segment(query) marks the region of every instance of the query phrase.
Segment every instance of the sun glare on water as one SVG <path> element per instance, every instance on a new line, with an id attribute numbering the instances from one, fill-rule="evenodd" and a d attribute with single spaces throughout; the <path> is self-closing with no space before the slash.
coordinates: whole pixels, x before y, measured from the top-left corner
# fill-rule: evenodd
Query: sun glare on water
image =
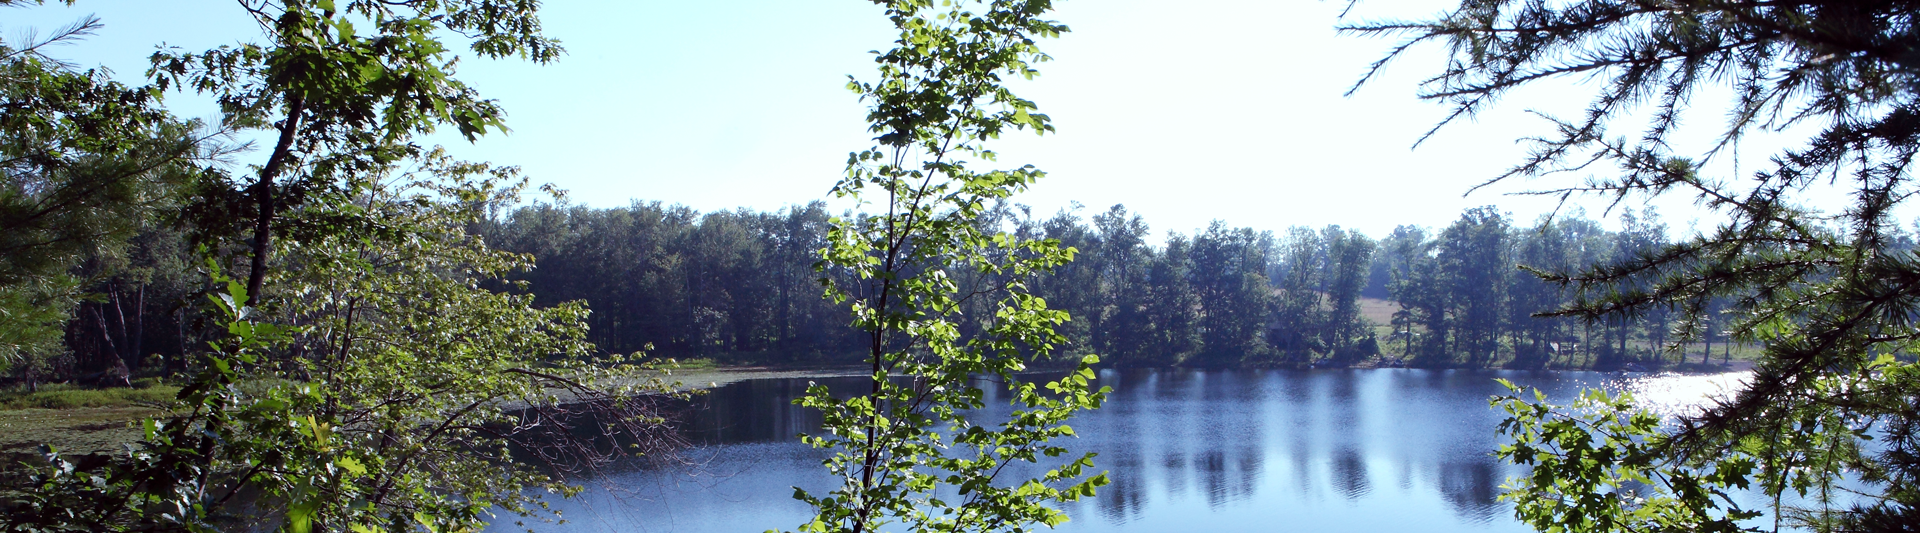
<path id="1" fill-rule="evenodd" d="M 1606 387 L 1610 393 L 1617 394 L 1623 392 L 1631 393 L 1637 405 L 1668 420 L 1683 416 L 1697 415 L 1718 400 L 1726 400 L 1746 384 L 1752 375 L 1750 370 L 1710 374 L 1691 374 L 1665 373 L 1630 376 L 1609 382 Z"/>

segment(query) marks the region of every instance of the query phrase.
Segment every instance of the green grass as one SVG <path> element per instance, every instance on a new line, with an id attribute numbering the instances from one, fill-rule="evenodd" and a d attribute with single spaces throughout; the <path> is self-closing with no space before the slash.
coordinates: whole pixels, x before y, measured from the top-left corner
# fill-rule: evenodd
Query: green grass
<path id="1" fill-rule="evenodd" d="M 38 391 L 12 390 L 0 391 L 0 410 L 101 408 L 120 407 L 150 407 L 164 405 L 174 399 L 180 388 L 176 386 L 156 383 L 146 380 L 139 380 L 134 388 L 93 388 L 59 384 L 43 385 Z"/>
<path id="2" fill-rule="evenodd" d="M 97 408 L 0 410 L 0 470 L 17 467 L 20 461 L 34 459 L 41 444 L 54 444 L 62 453 L 77 454 L 113 453 L 124 449 L 124 445 L 142 439 L 143 429 L 135 422 L 165 413 L 145 407 L 109 407 Z"/>
<path id="3" fill-rule="evenodd" d="M 674 370 L 683 370 L 712 369 L 719 366 L 712 358 L 694 358 L 690 359 L 677 360 L 675 365 L 668 367 Z"/>
<path id="4" fill-rule="evenodd" d="M 180 387 L 160 383 L 152 378 L 134 381 L 135 388 L 95 388 L 61 384 L 46 384 L 34 393 L 17 388 L 0 390 L 0 470 L 18 466 L 19 461 L 31 459 L 42 444 L 53 444 L 64 453 L 75 454 L 112 453 L 141 438 L 143 430 L 135 423 L 141 419 L 166 414 L 158 408 L 172 402 Z"/>

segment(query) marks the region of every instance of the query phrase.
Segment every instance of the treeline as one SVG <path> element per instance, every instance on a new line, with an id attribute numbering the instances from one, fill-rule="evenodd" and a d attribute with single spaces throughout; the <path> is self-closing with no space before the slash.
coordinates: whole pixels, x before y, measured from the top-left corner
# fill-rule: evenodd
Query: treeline
<path id="1" fill-rule="evenodd" d="M 1577 367 L 1615 368 L 1626 364 L 1653 365 L 1683 362 L 1685 350 L 1669 350 L 1670 331 L 1680 317 L 1670 310 L 1656 310 L 1633 320 L 1611 317 L 1597 321 L 1569 317 L 1545 318 L 1535 314 L 1562 308 L 1581 296 L 1563 285 L 1544 281 L 1537 272 L 1566 272 L 1652 253 L 1668 244 L 1666 227 L 1651 209 L 1638 213 L 1627 211 L 1620 216 L 1620 232 L 1611 232 L 1580 214 L 1545 219 L 1524 227 L 1489 206 L 1467 210 L 1454 223 L 1438 231 L 1401 225 L 1380 242 L 1381 253 L 1372 266 L 1372 290 L 1399 305 L 1390 320 L 1387 350 L 1418 366 L 1500 366 L 1516 368 Z M 1713 329 L 1725 321 L 1712 313 L 1697 318 L 1707 350 L 1726 333 Z"/>
<path id="2" fill-rule="evenodd" d="M 203 258 L 195 251 L 189 231 L 166 221 L 132 217 L 127 237 L 91 241 L 52 277 L 17 276 L 0 289 L 0 308 L 10 315 L 0 332 L 0 367 L 11 378 L 31 388 L 41 382 L 62 381 L 127 385 L 135 375 L 163 376 L 184 369 L 184 356 L 220 334 L 208 330 L 204 294 L 209 290 Z M 24 270 L 11 263 L 7 270 Z"/>
<path id="3" fill-rule="evenodd" d="M 1087 216 L 1076 210 L 1038 219 L 1019 206 L 999 206 L 977 223 L 1026 236 L 1052 238 L 1079 251 L 1074 262 L 1032 281 L 1033 292 L 1073 317 L 1058 330 L 1067 340 L 1058 358 L 1096 352 L 1109 363 L 1128 366 L 1289 366 L 1374 364 L 1437 367 L 1585 368 L 1652 367 L 1727 358 L 1730 346 L 1718 311 L 1697 319 L 1700 340 L 1670 350 L 1679 313 L 1655 309 L 1634 319 L 1540 318 L 1534 314 L 1564 306 L 1579 296 L 1524 269 L 1565 270 L 1648 253 L 1666 244 L 1667 228 L 1653 212 L 1624 213 L 1615 232 L 1578 213 L 1522 226 L 1492 208 L 1473 208 L 1445 228 L 1401 226 L 1380 239 L 1337 226 L 1266 231 L 1215 224 L 1188 234 L 1172 232 L 1154 240 L 1149 223 L 1119 205 Z M 659 202 L 637 202 L 621 209 L 535 203 L 481 217 L 475 232 L 491 247 L 531 255 L 536 266 L 493 288 L 529 292 L 539 308 L 580 300 L 590 307 L 588 339 L 602 352 L 713 359 L 723 363 L 796 365 L 854 363 L 863 347 L 849 324 L 848 309 L 824 299 L 817 264 L 832 216 L 821 202 L 773 211 L 734 210 L 705 213 Z M 70 271 L 86 296 L 70 305 L 59 349 L 12 366 L 13 378 L 25 381 L 117 381 L 140 375 L 164 375 L 184 368 L 184 355 L 207 340 L 200 300 L 208 289 L 186 235 L 168 225 L 154 223 L 120 245 L 100 248 Z"/>
<path id="4" fill-rule="evenodd" d="M 794 363 L 835 362 L 857 350 L 846 307 L 824 300 L 815 267 L 828 230 L 829 216 L 821 202 L 767 213 L 742 210 L 699 213 L 687 207 L 639 201 L 625 208 L 597 209 L 574 205 L 534 204 L 496 217 L 480 232 L 488 242 L 504 250 L 533 255 L 536 268 L 509 276 L 524 283 L 541 307 L 572 301 L 587 301 L 591 310 L 589 340 L 603 351 L 617 353 L 646 352 L 677 357 L 714 357 L 742 361 Z"/>
<path id="5" fill-rule="evenodd" d="M 1698 317 L 1706 344 L 1668 350 L 1679 316 L 1654 311 L 1635 320 L 1534 317 L 1536 313 L 1561 307 L 1579 296 L 1522 268 L 1564 270 L 1649 253 L 1666 243 L 1667 228 L 1652 211 L 1622 213 L 1617 233 L 1576 212 L 1522 226 L 1491 207 L 1471 209 L 1444 229 L 1402 226 L 1380 239 L 1337 226 L 1266 231 L 1215 224 L 1189 234 L 1169 233 L 1155 243 L 1148 222 L 1119 205 L 1086 217 L 1078 209 L 1039 219 L 1020 206 L 1003 205 L 989 211 L 977 223 L 1023 236 L 1052 238 L 1079 251 L 1075 261 L 1031 282 L 1034 292 L 1074 317 L 1059 331 L 1068 339 L 1058 357 L 1093 352 L 1118 365 L 1279 366 L 1374 364 L 1519 368 L 1648 366 L 1675 363 L 1726 342 L 1718 316 Z M 495 247 L 532 255 L 539 268 L 515 276 L 542 306 L 578 300 L 592 308 L 590 339 L 603 351 L 714 358 L 726 363 L 811 364 L 853 362 L 861 346 L 848 327 L 847 310 L 822 299 L 816 262 L 832 216 L 820 202 L 766 213 L 744 209 L 706 213 L 657 202 L 637 202 L 625 208 L 598 209 L 574 205 L 537 204 L 497 213 L 480 233 Z"/>

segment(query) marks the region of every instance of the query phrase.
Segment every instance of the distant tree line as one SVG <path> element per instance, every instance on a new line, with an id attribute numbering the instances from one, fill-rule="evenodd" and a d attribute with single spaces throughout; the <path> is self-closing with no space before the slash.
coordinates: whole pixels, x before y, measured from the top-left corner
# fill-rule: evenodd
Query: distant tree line
<path id="1" fill-rule="evenodd" d="M 1583 296 L 1538 278 L 1529 270 L 1564 270 L 1649 254 L 1667 244 L 1667 226 L 1651 210 L 1619 214 L 1619 231 L 1610 231 L 1578 211 L 1522 226 L 1491 207 L 1469 209 L 1444 229 L 1402 225 L 1380 239 L 1337 226 L 1266 231 L 1215 223 L 1189 234 L 1168 232 L 1156 244 L 1147 221 L 1120 205 L 1088 216 L 1077 208 L 1040 219 L 1022 206 L 1000 204 L 977 222 L 1029 237 L 1051 238 L 1077 250 L 1076 260 L 1033 282 L 1033 292 L 1074 317 L 1060 329 L 1068 341 L 1058 357 L 1099 354 L 1107 363 L 1130 366 L 1284 366 L 1382 364 L 1433 367 L 1586 368 L 1648 367 L 1727 358 L 1732 347 L 1720 312 L 1734 302 L 1715 302 L 1698 323 L 1704 340 L 1671 350 L 1672 330 L 1683 323 L 1679 311 L 1656 308 L 1631 317 L 1535 317 Z M 532 256 L 538 267 L 509 277 L 525 285 L 495 287 L 532 294 L 540 307 L 584 300 L 591 310 L 588 339 L 604 352 L 714 359 L 724 363 L 803 365 L 853 362 L 862 347 L 845 308 L 821 298 L 820 276 L 843 274 L 815 270 L 832 215 L 821 202 L 772 211 L 732 210 L 706 213 L 660 202 L 637 202 L 619 209 L 548 203 L 491 209 L 474 230 L 491 247 Z M 206 342 L 198 295 L 205 291 L 181 229 L 150 223 L 121 244 L 98 248 L 70 271 L 89 296 L 72 304 L 62 345 L 11 369 L 14 378 L 29 381 L 100 380 L 178 372 L 189 349 Z M 984 287 L 998 279 L 956 280 Z"/>
<path id="2" fill-rule="evenodd" d="M 1022 206 L 1000 204 L 977 222 L 1024 236 L 1056 239 L 1079 252 L 1075 261 L 1034 282 L 1033 292 L 1074 317 L 1061 331 L 1068 339 L 1062 358 L 1094 352 L 1115 365 L 1276 366 L 1387 364 L 1439 367 L 1611 367 L 1703 361 L 1715 341 L 1727 352 L 1718 317 L 1704 317 L 1707 342 L 1671 350 L 1667 345 L 1679 317 L 1658 310 L 1633 318 L 1533 317 L 1581 297 L 1523 269 L 1564 269 L 1650 253 L 1667 243 L 1667 228 L 1652 211 L 1621 213 L 1619 231 L 1608 231 L 1582 213 L 1562 214 L 1523 227 L 1492 207 L 1470 208 L 1445 229 L 1401 226 L 1380 240 L 1340 226 L 1290 228 L 1280 234 L 1214 223 L 1191 234 L 1169 233 L 1155 244 L 1146 220 L 1119 205 L 1086 217 L 1078 208 L 1040 219 Z M 583 299 L 592 310 L 590 338 L 601 350 L 767 364 L 819 364 L 852 361 L 862 342 L 845 327 L 847 310 L 819 298 L 821 272 L 815 268 L 832 215 L 821 202 L 764 213 L 745 209 L 706 213 L 657 202 L 637 202 L 627 207 L 603 209 L 564 204 L 537 204 L 495 212 L 481 232 L 494 247 L 532 255 L 539 268 L 516 276 L 543 306 Z"/>
<path id="3" fill-rule="evenodd" d="M 766 213 L 742 209 L 701 214 L 687 207 L 639 201 L 625 208 L 598 209 L 575 205 L 534 204 L 498 216 L 481 232 L 490 244 L 505 250 L 533 255 L 537 268 L 514 276 L 543 306 L 584 299 L 591 307 L 589 340 L 605 351 L 617 353 L 644 351 L 679 357 L 724 357 L 761 362 L 823 363 L 856 353 L 847 310 L 824 299 L 815 266 L 826 238 L 830 216 L 820 202 Z"/>
<path id="4" fill-rule="evenodd" d="M 1279 233 L 1215 223 L 1189 234 L 1168 232 L 1156 243 L 1145 219 L 1120 205 L 1088 216 L 1076 209 L 1040 219 L 1021 206 L 1000 205 L 977 222 L 1029 237 L 1051 238 L 1077 250 L 1076 260 L 1033 282 L 1033 292 L 1072 314 L 1061 359 L 1094 352 L 1111 364 L 1130 366 L 1288 366 L 1376 364 L 1440 367 L 1585 368 L 1651 367 L 1728 358 L 1731 346 L 1720 312 L 1734 302 L 1715 302 L 1698 323 L 1704 341 L 1668 350 L 1681 312 L 1656 308 L 1630 318 L 1535 317 L 1583 296 L 1540 279 L 1527 269 L 1563 270 L 1648 254 L 1667 244 L 1667 226 L 1651 211 L 1621 213 L 1619 231 L 1609 231 L 1577 211 L 1522 226 L 1491 207 L 1471 208 L 1444 229 L 1405 225 L 1378 239 L 1350 229 L 1293 227 Z M 620 209 L 549 203 L 492 209 L 474 230 L 491 247 L 532 256 L 538 267 L 508 276 L 518 285 L 494 287 L 532 294 L 541 308 L 581 300 L 590 307 L 588 339 L 602 352 L 713 359 L 723 363 L 799 365 L 853 362 L 862 349 L 846 308 L 821 298 L 821 271 L 816 269 L 832 215 L 821 202 L 764 212 L 743 209 L 702 213 L 685 206 L 640 201 Z M 12 378 L 28 381 L 108 380 L 176 372 L 184 367 L 183 354 L 205 342 L 202 287 L 185 234 L 165 224 L 149 224 L 121 244 L 98 248 L 70 271 L 88 296 L 72 304 L 59 347 L 11 368 Z M 956 282 L 983 287 L 1001 280 L 984 278 Z"/>
<path id="5" fill-rule="evenodd" d="M 1380 254 L 1372 265 L 1369 290 L 1400 305 L 1391 318 L 1386 350 L 1418 366 L 1596 367 L 1611 368 L 1630 363 L 1657 365 L 1674 356 L 1676 364 L 1686 353 L 1668 350 L 1669 331 L 1677 318 L 1668 310 L 1654 310 L 1634 320 L 1612 317 L 1598 321 L 1570 318 L 1546 318 L 1533 315 L 1565 307 L 1569 302 L 1585 296 L 1541 280 L 1534 272 L 1582 267 L 1650 253 L 1667 244 L 1667 228 L 1652 210 L 1621 213 L 1619 232 L 1608 231 L 1580 214 L 1542 219 L 1531 226 L 1520 226 L 1490 206 L 1467 210 L 1452 224 L 1438 231 L 1401 225 L 1380 242 Z M 1702 324 L 1722 324 L 1717 316 L 1705 316 Z M 1706 339 L 1722 338 L 1725 332 L 1708 332 Z"/>
<path id="6" fill-rule="evenodd" d="M 0 292 L 9 311 L 26 309 L 49 315 L 35 320 L 47 326 L 20 327 L 7 332 L 5 342 L 12 352 L 6 373 L 30 388 L 43 381 L 84 381 L 90 383 L 127 384 L 134 375 L 163 375 L 184 369 L 184 355 L 214 337 L 203 327 L 207 317 L 200 303 L 207 285 L 203 272 L 184 232 L 169 224 L 140 221 L 130 236 L 94 244 L 55 277 Z"/>

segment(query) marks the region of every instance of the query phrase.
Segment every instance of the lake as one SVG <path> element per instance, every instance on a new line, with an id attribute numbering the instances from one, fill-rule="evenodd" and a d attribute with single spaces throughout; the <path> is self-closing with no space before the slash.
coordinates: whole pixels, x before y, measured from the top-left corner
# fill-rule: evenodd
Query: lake
<path id="1" fill-rule="evenodd" d="M 1729 386 L 1738 374 L 1695 376 L 1575 372 L 1529 372 L 1399 369 L 1257 370 L 1102 370 L 1097 381 L 1115 389 L 1104 408 L 1081 415 L 1071 423 L 1081 437 L 1067 442 L 1072 449 L 1097 452 L 1096 469 L 1109 471 L 1112 482 L 1094 497 L 1065 508 L 1072 520 L 1058 529 L 1065 532 L 1318 531 L 1530 532 L 1513 519 L 1510 507 L 1495 500 L 1506 477 L 1521 473 L 1488 455 L 1501 442 L 1494 430 L 1502 415 L 1488 407 L 1488 396 L 1503 392 L 1495 377 L 1543 390 L 1562 402 L 1583 386 L 1635 391 L 1649 407 L 1670 415 L 1698 406 L 1704 395 Z M 713 390 L 683 423 L 696 445 L 671 464 L 630 464 L 574 499 L 555 502 L 570 523 L 535 525 L 535 531 L 675 533 L 755 532 L 796 527 L 810 517 L 810 509 L 791 498 L 795 485 L 817 490 L 833 485 L 819 465 L 822 453 L 796 442 L 794 434 L 817 431 L 818 417 L 789 403 L 807 387 L 808 379 L 766 379 L 735 383 Z M 817 379 L 835 387 L 857 385 L 859 377 Z M 513 531 L 512 520 L 502 520 L 493 531 Z"/>

